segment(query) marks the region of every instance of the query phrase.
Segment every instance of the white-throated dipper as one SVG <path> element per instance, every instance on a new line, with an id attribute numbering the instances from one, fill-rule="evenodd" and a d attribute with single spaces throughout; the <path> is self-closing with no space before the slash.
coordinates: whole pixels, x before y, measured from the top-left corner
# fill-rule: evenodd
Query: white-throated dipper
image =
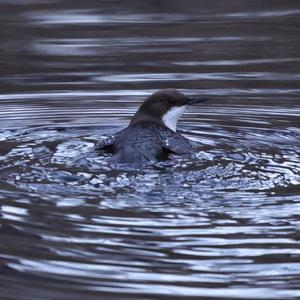
<path id="1" fill-rule="evenodd" d="M 101 149 L 114 153 L 109 162 L 113 164 L 126 164 L 138 166 L 159 161 L 167 158 L 170 153 L 181 154 L 187 154 L 192 153 L 192 147 L 188 139 L 176 132 L 177 121 L 184 112 L 187 105 L 201 103 L 207 100 L 203 98 L 192 98 L 185 95 L 174 89 L 164 89 L 156 92 L 149 96 L 142 104 L 131 120 L 128 126 L 124 129 L 111 136 L 108 136 L 99 141 L 96 146 L 98 150 Z"/>

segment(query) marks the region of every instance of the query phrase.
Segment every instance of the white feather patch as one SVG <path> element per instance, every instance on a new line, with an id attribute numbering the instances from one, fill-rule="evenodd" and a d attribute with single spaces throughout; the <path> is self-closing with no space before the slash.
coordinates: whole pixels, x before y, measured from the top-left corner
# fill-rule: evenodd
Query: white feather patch
<path id="1" fill-rule="evenodd" d="M 184 112 L 186 108 L 185 104 L 184 106 L 179 106 L 171 108 L 171 109 L 164 114 L 162 120 L 166 127 L 176 132 L 177 121 Z"/>

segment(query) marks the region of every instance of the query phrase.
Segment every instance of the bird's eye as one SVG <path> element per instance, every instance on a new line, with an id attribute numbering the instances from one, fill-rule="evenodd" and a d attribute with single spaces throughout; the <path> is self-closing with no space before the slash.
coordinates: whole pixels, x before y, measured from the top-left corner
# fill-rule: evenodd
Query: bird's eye
<path id="1" fill-rule="evenodd" d="M 172 97 L 166 96 L 165 100 L 167 103 L 171 103 L 171 104 L 175 102 L 175 99 Z"/>

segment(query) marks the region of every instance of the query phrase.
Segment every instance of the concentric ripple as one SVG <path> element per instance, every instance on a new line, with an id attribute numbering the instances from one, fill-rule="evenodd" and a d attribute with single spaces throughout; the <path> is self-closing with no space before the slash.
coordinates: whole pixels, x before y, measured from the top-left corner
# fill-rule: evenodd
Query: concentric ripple
<path id="1" fill-rule="evenodd" d="M 0 46 L 1 58 L 0 79 L 0 300 L 37 300 L 70 299 L 74 300 L 125 299 L 261 299 L 300 300 L 300 132 L 299 127 L 300 107 L 299 5 L 290 1 L 178 1 L 122 1 L 14 0 L 1 2 L 0 14 L 4 29 Z M 205 96 L 210 99 L 207 104 L 191 107 L 180 121 L 179 131 L 192 141 L 195 152 L 194 158 L 174 156 L 170 159 L 141 169 L 112 169 L 107 162 L 109 154 L 101 154 L 94 149 L 101 135 L 113 133 L 125 127 L 141 102 L 152 92 L 165 87 L 176 88 L 189 95 Z"/>
<path id="2" fill-rule="evenodd" d="M 187 135 L 194 140 L 195 156 L 192 160 L 176 157 L 141 170 L 113 170 L 106 162 L 106 158 L 93 150 L 100 135 L 119 129 L 107 129 L 103 127 L 37 127 L 25 129 L 2 130 L 0 136 L 2 140 L 1 163 L 2 200 L 1 208 L 2 224 L 1 231 L 8 244 L 2 246 L 2 257 L 6 267 L 5 283 L 9 286 L 16 273 L 27 274 L 40 279 L 36 283 L 36 287 L 43 283 L 41 278 L 47 278 L 48 286 L 55 286 L 58 291 L 49 293 L 49 298 L 66 290 L 64 286 L 77 285 L 66 293 L 77 299 L 81 298 L 75 293 L 105 293 L 158 296 L 187 295 L 192 296 L 203 295 L 219 297 L 226 291 L 228 297 L 253 298 L 265 298 L 266 292 L 271 299 L 292 299 L 298 292 L 285 289 L 286 283 L 298 287 L 299 263 L 300 252 L 298 235 L 300 204 L 297 193 L 300 181 L 300 158 L 299 131 L 242 127 L 234 129 L 218 124 L 197 125 L 186 118 L 185 123 Z M 18 284 L 30 294 L 33 287 L 26 287 L 28 278 L 18 278 Z M 21 249 L 17 245 L 12 236 L 18 236 L 23 240 Z M 18 248 L 17 257 L 11 252 L 12 246 Z M 29 255 L 33 250 L 38 257 L 33 258 Z M 251 117 L 248 113 L 244 123 Z"/>

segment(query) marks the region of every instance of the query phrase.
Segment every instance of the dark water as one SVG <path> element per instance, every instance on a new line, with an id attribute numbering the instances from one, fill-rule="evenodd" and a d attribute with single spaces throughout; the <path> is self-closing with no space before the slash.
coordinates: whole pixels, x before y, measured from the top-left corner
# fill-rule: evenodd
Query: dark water
<path id="1" fill-rule="evenodd" d="M 184 298 L 207 299 L 300 299 L 300 32 L 300 1 L 214 1 L 157 1 L 2 0 L 0 6 L 1 33 L 0 54 L 0 264 L 0 299 L 44 300 L 57 299 L 178 299 Z M 187 94 L 209 96 L 212 101 L 189 110 L 178 125 L 185 135 L 196 142 L 196 159 L 190 160 L 179 157 L 139 171 L 111 170 L 104 159 L 92 149 L 101 134 L 114 132 L 124 127 L 143 99 L 153 91 L 169 87 L 179 89 Z"/>

